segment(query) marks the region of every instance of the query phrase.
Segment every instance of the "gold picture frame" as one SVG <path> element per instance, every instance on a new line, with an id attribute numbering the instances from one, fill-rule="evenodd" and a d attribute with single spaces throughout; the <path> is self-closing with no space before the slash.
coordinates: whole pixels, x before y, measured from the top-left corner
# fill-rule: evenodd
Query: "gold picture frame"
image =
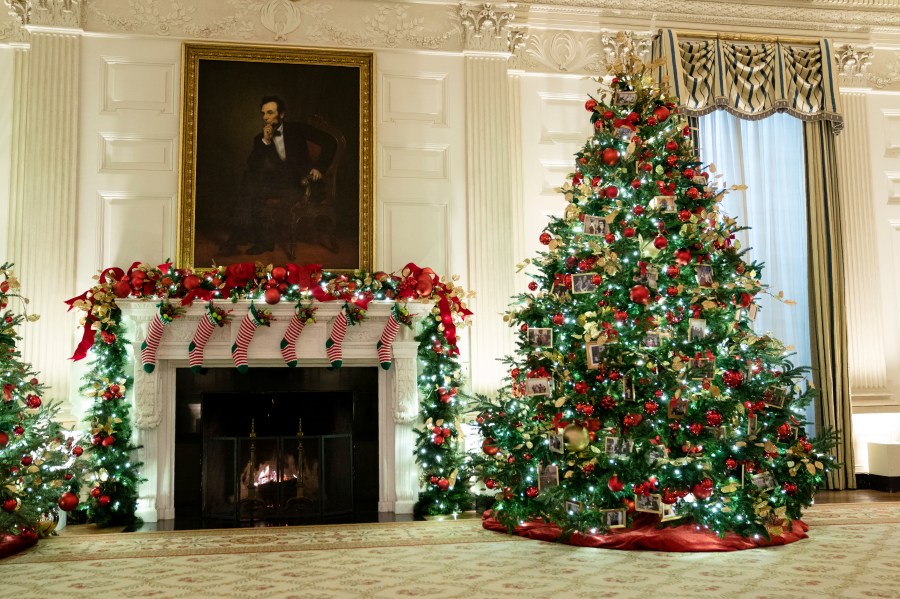
<path id="1" fill-rule="evenodd" d="M 178 207 L 177 266 L 205 270 L 216 264 L 246 262 L 316 264 L 333 271 L 372 270 L 374 263 L 374 52 L 256 45 L 185 42 L 182 47 L 181 143 Z M 280 118 L 266 121 L 265 107 Z M 259 159 L 261 147 L 266 152 L 264 164 Z"/>

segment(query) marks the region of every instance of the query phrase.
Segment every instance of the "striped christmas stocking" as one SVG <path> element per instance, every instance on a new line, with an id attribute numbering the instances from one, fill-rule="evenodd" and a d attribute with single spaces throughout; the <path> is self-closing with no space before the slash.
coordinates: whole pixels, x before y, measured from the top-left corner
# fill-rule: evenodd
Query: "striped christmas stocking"
<path id="1" fill-rule="evenodd" d="M 376 346 L 379 360 L 381 366 L 385 371 L 391 368 L 391 362 L 392 346 L 399 329 L 400 324 L 392 313 L 389 318 L 378 342 Z"/>
<path id="2" fill-rule="evenodd" d="M 240 373 L 246 373 L 248 369 L 247 351 L 257 328 L 264 324 L 259 318 L 256 308 L 251 304 L 250 309 L 241 321 L 236 340 L 231 349 L 232 356 L 235 366 Z"/>
<path id="3" fill-rule="evenodd" d="M 144 370 L 148 373 L 152 373 L 155 369 L 157 361 L 156 356 L 158 347 L 164 331 L 165 326 L 169 324 L 172 319 L 163 315 L 161 311 L 156 313 L 148 328 L 147 336 L 141 347 L 141 362 Z"/>
<path id="4" fill-rule="evenodd" d="M 281 353 L 285 362 L 288 367 L 296 367 L 297 363 L 296 350 L 296 343 L 306 324 L 306 319 L 302 319 L 295 311 L 280 344 Z"/>
<path id="5" fill-rule="evenodd" d="M 342 345 L 347 331 L 348 321 L 346 313 L 342 311 L 335 319 L 332 328 L 330 336 L 325 345 L 328 358 L 333 368 L 340 368 L 342 364 Z"/>
<path id="6" fill-rule="evenodd" d="M 189 363 L 191 371 L 197 373 L 202 369 L 203 358 L 205 346 L 217 324 L 213 318 L 211 310 L 208 309 L 206 313 L 199 323 L 197 329 L 189 346 Z"/>

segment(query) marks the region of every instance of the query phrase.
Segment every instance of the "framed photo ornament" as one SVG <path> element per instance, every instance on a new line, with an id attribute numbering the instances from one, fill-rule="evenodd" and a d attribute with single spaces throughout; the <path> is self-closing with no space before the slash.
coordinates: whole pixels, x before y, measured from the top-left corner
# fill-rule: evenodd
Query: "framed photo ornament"
<path id="1" fill-rule="evenodd" d="M 182 47 L 181 156 L 179 183 L 177 265 L 202 270 L 216 264 L 260 261 L 266 263 L 317 263 L 334 271 L 371 270 L 374 262 L 374 177 L 373 156 L 374 134 L 374 52 L 239 44 L 184 43 Z"/>

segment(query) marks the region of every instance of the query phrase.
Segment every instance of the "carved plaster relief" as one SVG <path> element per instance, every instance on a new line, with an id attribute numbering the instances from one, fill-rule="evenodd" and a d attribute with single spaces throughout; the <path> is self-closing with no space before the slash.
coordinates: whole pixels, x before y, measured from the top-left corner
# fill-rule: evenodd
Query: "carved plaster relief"
<path id="1" fill-rule="evenodd" d="M 882 57 L 877 57 L 872 46 L 861 46 L 850 44 L 835 44 L 835 60 L 839 73 L 841 87 L 873 87 L 881 90 L 900 82 L 900 52 L 894 52 Z M 879 58 L 884 58 L 883 70 L 874 67 Z"/>
<path id="2" fill-rule="evenodd" d="M 5 4 L 10 10 L 10 14 L 14 15 L 22 25 L 30 25 L 77 28 L 83 28 L 83 8 L 84 0 L 5 0 Z"/>
<path id="3" fill-rule="evenodd" d="M 621 58 L 624 52 L 634 53 L 644 61 L 649 61 L 653 34 L 626 32 L 624 39 L 619 40 L 616 33 L 561 32 L 552 30 L 532 30 L 528 34 L 521 57 L 517 61 L 517 67 L 526 70 L 548 70 L 566 73 L 585 73 L 597 76 L 606 74 L 605 64 L 617 58 Z"/>

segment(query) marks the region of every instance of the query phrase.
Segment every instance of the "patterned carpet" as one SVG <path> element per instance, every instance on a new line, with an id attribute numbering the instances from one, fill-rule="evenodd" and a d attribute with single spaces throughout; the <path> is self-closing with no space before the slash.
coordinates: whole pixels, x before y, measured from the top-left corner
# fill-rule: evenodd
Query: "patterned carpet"
<path id="1" fill-rule="evenodd" d="M 41 541 L 36 547 L 0 562 L 0 573 L 6 580 L 3 596 L 25 598 L 187 597 L 363 598 L 429 597 L 452 598 L 634 597 L 643 594 L 667 597 L 730 597 L 779 598 L 814 595 L 818 598 L 900 598 L 900 504 L 856 504 L 815 505 L 803 519 L 811 525 L 810 538 L 784 547 L 715 554 L 605 551 L 531 541 L 482 530 L 478 520 L 253 529 L 62 536 Z"/>

